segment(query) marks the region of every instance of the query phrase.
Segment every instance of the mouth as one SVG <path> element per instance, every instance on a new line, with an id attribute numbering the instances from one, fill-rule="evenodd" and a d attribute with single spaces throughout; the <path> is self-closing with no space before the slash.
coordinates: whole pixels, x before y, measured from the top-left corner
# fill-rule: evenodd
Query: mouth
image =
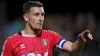
<path id="1" fill-rule="evenodd" d="M 42 23 L 37 23 L 42 26 L 44 24 Z"/>

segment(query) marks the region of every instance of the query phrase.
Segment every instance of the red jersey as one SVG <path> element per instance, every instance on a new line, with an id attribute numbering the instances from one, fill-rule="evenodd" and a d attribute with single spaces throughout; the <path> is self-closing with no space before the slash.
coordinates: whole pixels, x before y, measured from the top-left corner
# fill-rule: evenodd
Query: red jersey
<path id="1" fill-rule="evenodd" d="M 23 36 L 18 33 L 17 33 L 10 37 L 6 40 L 3 46 L 3 48 L 1 56 L 52 56 L 53 47 L 57 47 L 56 46 L 60 48 L 62 48 L 63 44 L 64 44 L 65 40 L 62 40 L 62 37 L 58 34 L 55 32 L 48 30 L 42 30 L 42 35 L 40 36 L 28 36 L 30 37 L 26 36 Z"/>

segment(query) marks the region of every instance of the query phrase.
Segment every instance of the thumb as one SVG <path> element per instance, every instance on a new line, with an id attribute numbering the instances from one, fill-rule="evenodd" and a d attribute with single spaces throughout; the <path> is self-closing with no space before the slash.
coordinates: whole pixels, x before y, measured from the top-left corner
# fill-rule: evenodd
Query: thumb
<path id="1" fill-rule="evenodd" d="M 79 38 L 80 38 L 86 41 L 91 40 L 93 39 L 92 35 L 91 35 L 89 30 L 87 30 L 83 31 L 80 35 L 79 33 Z"/>

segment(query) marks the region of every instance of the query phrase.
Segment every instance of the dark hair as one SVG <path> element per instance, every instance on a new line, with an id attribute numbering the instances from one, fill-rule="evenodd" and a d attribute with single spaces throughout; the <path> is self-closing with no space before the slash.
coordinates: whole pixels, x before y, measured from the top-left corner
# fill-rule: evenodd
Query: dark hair
<path id="1" fill-rule="evenodd" d="M 41 2 L 37 1 L 29 1 L 25 3 L 24 2 L 23 9 L 23 13 L 27 13 L 31 7 L 43 7 L 43 4 Z"/>

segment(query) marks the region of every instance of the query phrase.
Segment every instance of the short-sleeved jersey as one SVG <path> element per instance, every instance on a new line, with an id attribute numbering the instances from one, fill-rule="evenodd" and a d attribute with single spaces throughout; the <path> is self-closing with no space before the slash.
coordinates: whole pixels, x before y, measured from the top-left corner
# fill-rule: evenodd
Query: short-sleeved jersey
<path id="1" fill-rule="evenodd" d="M 26 36 L 23 36 L 18 33 L 15 34 L 7 39 L 4 44 L 3 47 L 1 56 L 52 56 L 52 52 L 54 47 L 58 46 L 60 49 L 61 47 L 64 43 L 66 41 L 62 40 L 63 38 L 57 33 L 53 31 L 47 30 L 42 30 L 42 35 L 40 36 L 28 36 L 30 37 Z"/>

